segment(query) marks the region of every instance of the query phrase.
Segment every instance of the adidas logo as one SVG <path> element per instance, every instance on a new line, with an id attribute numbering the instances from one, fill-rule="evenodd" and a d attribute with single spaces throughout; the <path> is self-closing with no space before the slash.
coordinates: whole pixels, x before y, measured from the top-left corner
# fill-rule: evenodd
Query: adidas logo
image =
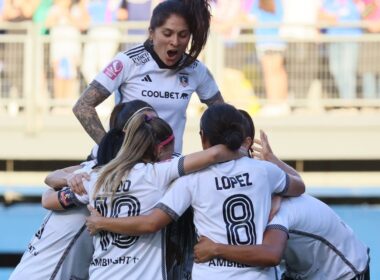
<path id="1" fill-rule="evenodd" d="M 140 81 L 151 82 L 152 82 L 152 81 L 149 75 L 147 75 Z"/>

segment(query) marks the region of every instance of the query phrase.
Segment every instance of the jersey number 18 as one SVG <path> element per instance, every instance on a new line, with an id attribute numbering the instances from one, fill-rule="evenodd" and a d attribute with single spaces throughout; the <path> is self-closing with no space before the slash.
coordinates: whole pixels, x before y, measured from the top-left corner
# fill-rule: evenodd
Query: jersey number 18
<path id="1" fill-rule="evenodd" d="M 122 211 L 128 214 L 128 216 L 138 216 L 140 213 L 140 202 L 136 197 L 128 195 L 124 195 L 113 199 L 110 209 L 108 209 L 108 205 L 107 200 L 110 198 L 103 198 L 97 197 L 95 201 L 95 207 L 102 216 L 107 217 L 115 218 L 119 217 L 122 208 L 126 207 L 128 211 Z M 110 232 L 106 232 L 102 231 L 100 234 L 100 243 L 103 250 L 107 250 L 110 244 L 120 248 L 125 249 L 130 247 L 137 241 L 139 237 L 135 236 L 129 236 Z"/>

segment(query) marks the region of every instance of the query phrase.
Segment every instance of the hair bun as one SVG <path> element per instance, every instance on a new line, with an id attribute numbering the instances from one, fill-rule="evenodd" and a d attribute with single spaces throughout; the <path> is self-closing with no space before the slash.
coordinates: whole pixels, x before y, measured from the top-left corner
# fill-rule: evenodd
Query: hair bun
<path id="1" fill-rule="evenodd" d="M 230 149 L 232 150 L 236 150 L 239 149 L 243 140 L 243 135 L 241 132 L 241 131 L 232 130 L 229 129 L 224 132 L 222 136 L 224 140 L 225 145 Z"/>

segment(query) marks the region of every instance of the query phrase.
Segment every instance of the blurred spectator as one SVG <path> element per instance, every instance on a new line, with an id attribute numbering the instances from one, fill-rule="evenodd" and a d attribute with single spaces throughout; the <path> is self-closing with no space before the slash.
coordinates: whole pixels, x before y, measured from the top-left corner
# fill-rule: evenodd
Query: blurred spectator
<path id="1" fill-rule="evenodd" d="M 380 97 L 380 55 L 378 50 L 380 49 L 380 42 L 378 41 L 366 41 L 361 45 L 359 53 L 359 60 L 358 71 L 362 78 L 363 97 L 367 99 L 372 99 Z M 380 0 L 360 0 L 358 3 L 362 18 L 368 26 L 365 30 L 366 35 L 374 34 L 380 35 Z"/>
<path id="2" fill-rule="evenodd" d="M 222 74 L 220 88 L 223 93 L 223 97 L 225 101 L 245 110 L 252 114 L 256 113 L 258 109 L 258 103 L 255 97 L 251 82 L 245 75 L 244 70 L 252 65 L 252 53 L 254 50 L 249 50 L 247 44 L 236 41 L 240 34 L 244 34 L 245 30 L 244 26 L 250 24 L 249 17 L 253 2 L 252 0 L 240 0 L 236 1 L 222 0 L 211 1 L 212 21 L 212 31 L 218 33 L 224 40 L 224 67 L 220 73 Z M 193 102 L 192 106 L 197 105 Z"/>
<path id="3" fill-rule="evenodd" d="M 127 10 L 121 11 L 121 0 L 84 0 L 87 14 L 84 20 L 88 23 L 87 38 L 84 47 L 83 58 L 81 70 L 87 84 L 91 82 L 97 73 L 105 67 L 117 52 L 121 34 L 118 28 L 112 25 L 112 24 L 117 22 L 119 18 L 125 20 L 128 16 Z"/>
<path id="4" fill-rule="evenodd" d="M 3 14 L 4 4 L 4 0 L 0 0 L 0 21 L 3 21 Z"/>
<path id="5" fill-rule="evenodd" d="M 53 1 L 55 0 L 38 0 L 39 3 L 33 15 L 33 22 L 40 25 L 41 27 L 41 34 L 46 34 L 48 33 L 48 29 L 46 27 L 46 19 L 50 8 L 53 4 Z"/>
<path id="6" fill-rule="evenodd" d="M 40 1 L 41 0 L 3 0 L 4 2 L 4 15 L 3 13 L 4 20 L 12 22 L 18 22 L 27 20 L 31 20 L 32 17 Z"/>
<path id="7" fill-rule="evenodd" d="M 137 21 L 144 22 L 144 21 L 148 22 L 150 18 L 152 11 L 159 1 L 155 0 L 122 0 L 122 5 L 121 3 L 122 8 L 128 11 L 128 21 Z M 145 29 L 128 29 L 127 34 L 130 35 L 135 35 L 146 34 L 147 30 Z M 128 49 L 131 46 L 127 46 Z"/>
<path id="8" fill-rule="evenodd" d="M 4 48 L 4 63 L 3 67 L 5 82 L 5 95 L 12 95 L 12 98 L 16 98 L 20 97 L 23 91 L 23 75 L 19 75 L 23 72 L 24 55 L 23 43 L 18 43 L 6 42 Z M 39 0 L 3 0 L 3 20 L 10 22 L 17 22 L 30 21 L 38 4 Z M 27 29 L 18 29 L 11 29 L 7 30 L 6 34 L 25 34 Z"/>
<path id="9" fill-rule="evenodd" d="M 283 24 L 280 29 L 280 34 L 283 39 L 289 41 L 286 51 L 286 67 L 289 80 L 289 90 L 297 97 L 303 97 L 308 93 L 311 84 L 318 76 L 319 59 L 318 46 L 316 42 L 319 31 L 317 25 L 323 0 L 310 0 L 306 1 L 292 0 L 282 0 L 283 10 Z"/>
<path id="10" fill-rule="evenodd" d="M 48 13 L 46 21 L 46 26 L 49 30 L 51 36 L 50 53 L 50 57 L 53 68 L 54 78 L 54 98 L 70 100 L 76 97 L 78 90 L 77 86 L 78 68 L 80 62 L 81 52 L 81 44 L 80 39 L 81 33 L 81 29 L 83 22 L 83 4 L 81 0 L 79 3 L 73 4 L 71 0 L 55 0 Z"/>
<path id="11" fill-rule="evenodd" d="M 339 92 L 339 97 L 346 100 L 356 98 L 356 86 L 359 46 L 358 42 L 354 42 L 356 37 L 362 35 L 362 30 L 358 27 L 345 27 L 333 26 L 326 28 L 327 35 L 337 39 L 337 42 L 333 42 L 328 45 L 329 68 Z M 353 23 L 361 20 L 360 14 L 355 2 L 357 0 L 324 0 L 321 16 L 322 20 L 332 25 L 342 23 Z M 354 41 L 339 41 L 340 38 L 347 39 L 347 37 L 351 37 Z"/>
<path id="12" fill-rule="evenodd" d="M 237 1 L 221 0 L 216 0 L 211 2 L 212 14 L 212 20 L 213 30 L 221 34 L 226 38 L 233 38 L 240 34 L 240 28 L 239 23 L 241 23 L 244 16 L 242 9 L 242 1 L 236 0 Z"/>
<path id="13" fill-rule="evenodd" d="M 285 42 L 279 37 L 279 27 L 275 26 L 273 27 L 259 27 L 255 29 L 256 39 L 256 49 L 258 58 L 261 62 L 264 78 L 264 82 L 268 104 L 262 109 L 261 114 L 270 116 L 273 115 L 280 115 L 289 113 L 290 111 L 288 103 L 288 78 L 284 63 L 284 54 L 286 46 Z M 255 0 L 252 9 L 252 14 L 258 24 L 269 24 L 280 25 L 283 19 L 283 8 L 281 0 Z"/>

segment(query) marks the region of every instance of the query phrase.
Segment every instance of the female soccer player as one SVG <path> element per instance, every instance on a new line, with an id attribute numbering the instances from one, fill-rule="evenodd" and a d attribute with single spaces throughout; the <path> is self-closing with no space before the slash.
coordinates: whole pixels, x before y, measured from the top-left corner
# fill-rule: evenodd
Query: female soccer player
<path id="1" fill-rule="evenodd" d="M 173 131 L 167 123 L 158 117 L 151 118 L 143 114 L 137 114 L 127 124 L 123 145 L 115 159 L 111 161 L 97 172 L 91 173 L 91 180 L 86 183 L 88 196 L 78 196 L 74 200 L 76 204 L 85 204 L 90 201 L 103 215 L 113 217 L 120 217 L 132 215 L 141 215 L 149 213 L 163 195 L 171 181 L 183 174 L 198 170 L 214 163 L 240 157 L 239 151 L 230 151 L 222 145 L 218 145 L 204 151 L 169 160 L 174 149 L 174 140 Z M 166 279 L 165 264 L 162 259 L 162 248 L 165 237 L 160 233 L 137 237 L 133 237 L 110 233 L 103 233 L 95 239 L 95 249 L 90 268 L 90 279 L 105 279 L 112 278 L 123 279 L 127 277 L 133 279 L 139 279 L 143 277 L 147 279 Z M 57 204 L 56 198 L 51 204 Z M 154 162 L 166 160 L 160 163 Z"/>
<path id="2" fill-rule="evenodd" d="M 271 163 L 243 157 L 237 160 L 233 160 L 218 164 L 176 180 L 151 214 L 137 217 L 117 218 L 110 218 L 109 215 L 99 214 L 92 208 L 92 216 L 88 217 L 87 222 L 89 230 L 93 233 L 106 230 L 118 234 L 136 235 L 156 232 L 180 216 L 191 205 L 194 210 L 194 222 L 199 235 L 206 236 L 224 244 L 243 245 L 261 244 L 263 237 L 263 233 L 267 223 L 272 193 L 294 196 L 304 192 L 304 185 L 301 178 L 292 174 L 288 174 L 275 165 Z M 232 150 L 238 150 L 244 141 L 243 124 L 243 115 L 232 106 L 227 104 L 210 106 L 201 117 L 201 137 L 203 148 L 207 149 L 218 144 L 224 144 Z M 216 259 L 207 264 L 194 264 L 192 272 L 192 279 L 204 279 L 211 276 L 215 279 L 273 279 L 274 272 L 272 268 L 255 268 L 219 259 Z M 156 258 L 161 255 L 158 251 Z"/>
<path id="3" fill-rule="evenodd" d="M 50 207 L 53 200 L 57 206 L 53 209 L 67 209 L 67 211 L 50 211 L 44 220 L 40 228 L 30 242 L 20 262 L 11 275 L 10 279 L 60 279 L 64 280 L 75 279 L 87 279 L 89 266 L 93 252 L 92 239 L 85 229 L 85 218 L 89 213 L 85 206 L 74 208 L 74 194 L 68 186 L 81 191 L 83 177 L 87 177 L 95 165 L 104 165 L 114 158 L 121 146 L 124 136 L 123 129 L 127 121 L 136 113 L 142 112 L 150 116 L 157 116 L 152 107 L 144 101 L 136 100 L 118 105 L 113 109 L 110 118 L 110 131 L 106 134 L 101 142 L 97 151 L 97 161 L 89 161 L 79 165 L 57 170 L 47 176 L 45 183 L 59 192 L 49 190 L 43 195 L 42 204 L 46 209 Z"/>
<path id="4" fill-rule="evenodd" d="M 144 43 L 124 52 L 119 53 L 102 72 L 97 75 L 80 97 L 73 109 L 74 113 L 85 129 L 95 142 L 99 143 L 105 133 L 95 109 L 95 107 L 104 101 L 113 92 L 119 96 L 122 102 L 138 99 L 144 100 L 153 106 L 159 116 L 168 122 L 173 129 L 176 140 L 175 147 L 175 152 L 181 153 L 183 136 L 186 119 L 186 110 L 193 92 L 196 92 L 201 101 L 209 105 L 224 101 L 215 82 L 207 68 L 197 58 L 206 43 L 210 24 L 210 14 L 208 0 L 168 0 L 160 3 L 154 10 L 150 21 L 149 32 L 149 39 Z M 189 52 L 185 52 L 189 46 Z"/>
<path id="5" fill-rule="evenodd" d="M 342 221 L 331 208 L 321 201 L 311 196 L 304 194 L 300 197 L 284 199 L 278 212 L 270 222 L 266 229 L 262 245 L 244 246 L 235 246 L 215 243 L 206 237 L 201 237 L 194 249 L 195 261 L 200 263 L 207 262 L 217 257 L 252 266 L 271 266 L 278 265 L 281 259 L 285 259 L 286 269 L 282 279 L 286 280 L 299 279 L 331 279 L 354 280 L 370 280 L 369 269 L 369 259 L 368 248 L 355 235 L 351 228 Z M 261 140 L 255 143 L 256 156 L 266 160 L 274 156 L 265 133 L 261 132 Z M 257 143 L 261 143 L 258 149 Z"/>

